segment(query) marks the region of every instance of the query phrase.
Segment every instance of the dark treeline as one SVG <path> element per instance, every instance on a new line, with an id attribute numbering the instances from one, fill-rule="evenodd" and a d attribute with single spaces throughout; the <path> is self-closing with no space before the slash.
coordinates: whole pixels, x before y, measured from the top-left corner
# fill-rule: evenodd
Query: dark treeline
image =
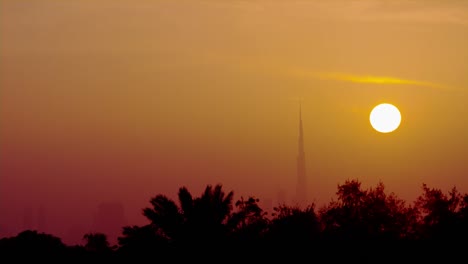
<path id="1" fill-rule="evenodd" d="M 326 263 L 345 262 L 365 263 L 438 261 L 445 262 L 455 260 L 467 263 L 468 259 L 465 252 L 468 248 L 468 194 L 461 194 L 454 188 L 448 193 L 423 185 L 421 194 L 414 203 L 408 204 L 393 193 L 386 193 L 383 183 L 368 189 L 363 189 L 359 180 L 350 180 L 338 186 L 336 199 L 320 209 L 313 204 L 303 207 L 280 204 L 270 213 L 264 211 L 259 205 L 259 200 L 253 196 L 234 200 L 234 192 L 225 192 L 220 185 L 213 186 L 209 185 L 199 197 L 194 197 L 185 186 L 178 190 L 178 202 L 160 194 L 150 199 L 150 206 L 142 209 L 143 215 L 149 220 L 146 226 L 124 226 L 116 246 L 109 245 L 106 235 L 101 233 L 84 234 L 84 245 L 67 246 L 56 236 L 29 230 L 24 231 L 13 237 L 0 239 L 0 253 L 3 258 L 18 259 L 24 257 L 59 259 L 66 261 L 90 261 L 94 260 L 113 261 L 143 259 L 180 261 L 197 259 L 207 262 L 218 262 L 227 259 L 245 262 L 257 256 L 264 260 L 280 260 L 284 257 L 299 257 Z M 216 256 L 224 256 L 216 260 Z"/>

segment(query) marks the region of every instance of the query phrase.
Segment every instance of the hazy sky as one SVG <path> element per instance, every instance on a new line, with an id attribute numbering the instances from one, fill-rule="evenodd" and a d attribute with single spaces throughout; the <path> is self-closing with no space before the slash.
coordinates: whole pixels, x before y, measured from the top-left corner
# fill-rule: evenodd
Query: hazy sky
<path id="1" fill-rule="evenodd" d="M 422 183 L 448 191 L 453 185 L 463 192 L 468 190 L 468 0 L 323 0 L 294 1 L 278 0 L 186 0 L 171 1 L 143 0 L 0 0 L 0 212 L 0 235 L 14 235 L 25 228 L 25 215 L 32 215 L 32 228 L 37 226 L 37 211 L 44 211 L 45 231 L 58 235 L 66 242 L 75 242 L 72 229 L 86 232 L 91 228 L 100 203 L 116 201 L 123 204 L 128 224 L 146 224 L 141 212 L 151 197 L 161 193 L 175 199 L 179 187 L 186 186 L 197 197 L 206 185 L 221 183 L 227 191 L 233 190 L 236 197 L 253 195 L 274 205 L 281 196 L 289 202 L 295 195 L 299 97 L 302 101 L 309 198 L 320 206 L 335 197 L 337 184 L 357 177 L 366 188 L 382 181 L 390 191 L 411 203 L 420 193 Z M 372 129 L 369 122 L 369 110 L 382 101 L 396 105 L 402 113 L 402 124 L 395 133 L 381 134 Z"/>

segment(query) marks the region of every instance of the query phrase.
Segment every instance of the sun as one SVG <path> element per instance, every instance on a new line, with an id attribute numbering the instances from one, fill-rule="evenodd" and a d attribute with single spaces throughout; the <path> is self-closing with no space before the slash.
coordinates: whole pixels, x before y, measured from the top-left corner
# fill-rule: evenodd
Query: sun
<path id="1" fill-rule="evenodd" d="M 374 107 L 370 114 L 370 122 L 373 128 L 377 131 L 383 133 L 389 133 L 395 131 L 399 126 L 401 122 L 401 116 L 400 112 L 397 107 L 391 104 L 386 103 L 382 103 Z"/>

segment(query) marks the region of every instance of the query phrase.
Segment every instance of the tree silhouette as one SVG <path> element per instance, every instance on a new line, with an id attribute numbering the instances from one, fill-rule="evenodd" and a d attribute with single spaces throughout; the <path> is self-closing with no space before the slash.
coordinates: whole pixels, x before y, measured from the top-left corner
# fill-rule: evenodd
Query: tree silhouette
<path id="1" fill-rule="evenodd" d="M 180 247 L 191 247 L 195 246 L 199 247 L 220 245 L 220 241 L 225 240 L 230 232 L 227 224 L 232 208 L 232 204 L 233 192 L 225 193 L 222 189 L 222 185 L 219 184 L 214 187 L 208 184 L 201 196 L 194 199 L 185 186 L 179 189 L 178 195 L 180 207 L 172 200 L 163 195 L 158 195 L 151 199 L 152 208 L 143 208 L 143 215 L 148 218 L 155 233 L 167 239 L 170 243 Z"/>
<path id="2" fill-rule="evenodd" d="M 404 201 L 398 198 L 394 193 L 386 194 L 384 185 L 381 181 L 376 187 L 368 190 L 362 190 L 360 181 L 355 180 L 348 180 L 342 185 L 338 185 L 338 201 L 333 201 L 327 206 L 320 210 L 320 215 L 325 235 L 332 238 L 347 239 L 392 239 L 407 238 L 413 235 L 417 219 L 417 210 L 411 206 L 406 206 Z"/>
<path id="3" fill-rule="evenodd" d="M 274 208 L 274 218 L 271 220 L 267 236 L 269 240 L 273 241 L 273 243 L 279 243 L 285 245 L 293 245 L 307 243 L 315 241 L 318 237 L 320 229 L 318 217 L 315 212 L 315 205 L 311 204 L 304 209 L 294 206 L 280 205 Z"/>
<path id="4" fill-rule="evenodd" d="M 158 195 L 150 200 L 151 205 L 152 204 L 153 208 L 147 208 L 143 209 L 143 214 L 151 221 L 151 225 L 156 233 L 166 238 L 171 242 L 177 240 L 181 238 L 181 232 L 184 219 L 182 213 L 176 203 L 164 195 Z"/>
<path id="5" fill-rule="evenodd" d="M 4 258 L 9 258 L 14 261 L 29 260 L 33 255 L 36 260 L 40 259 L 43 260 L 62 260 L 66 255 L 66 245 L 62 243 L 61 239 L 50 234 L 40 233 L 34 230 L 25 230 L 14 237 L 8 238 L 4 238 L 0 240 L 0 255 Z"/>
<path id="6" fill-rule="evenodd" d="M 459 220 L 459 227 L 458 231 L 461 237 L 467 238 L 468 236 L 468 194 L 463 194 L 465 195 L 460 195 L 460 207 L 458 212 Z"/>
<path id="7" fill-rule="evenodd" d="M 88 251 L 96 253 L 103 253 L 101 254 L 107 253 L 112 250 L 107 239 L 107 237 L 105 234 L 101 233 L 97 232 L 99 233 L 88 233 L 83 236 L 83 238 L 86 242 L 84 248 Z"/>
<path id="8" fill-rule="evenodd" d="M 464 205 L 461 195 L 454 186 L 447 196 L 440 189 L 430 188 L 424 183 L 422 187 L 423 192 L 417 199 L 415 203 L 420 212 L 421 224 L 420 235 L 427 239 L 453 239 L 460 238 L 461 233 L 459 232 L 462 227 L 461 224 L 461 214 L 464 210 L 460 207 Z"/>
<path id="9" fill-rule="evenodd" d="M 254 197 L 250 197 L 246 200 L 242 197 L 235 203 L 236 211 L 232 213 L 227 223 L 231 231 L 233 240 L 234 243 L 245 246 L 251 245 L 255 243 L 260 243 L 268 227 L 269 223 L 267 217 L 267 213 L 263 211 L 258 204 L 259 199 Z"/>
<path id="10" fill-rule="evenodd" d="M 274 212 L 270 217 L 259 205 L 259 199 L 251 196 L 237 200 L 233 208 L 233 192 L 224 193 L 221 185 L 207 185 L 199 197 L 195 197 L 183 186 L 178 191 L 178 204 L 161 193 L 150 199 L 151 207 L 143 208 L 142 213 L 149 221 L 148 225 L 123 227 L 116 251 L 109 244 L 104 233 L 88 233 L 84 235 L 85 245 L 66 246 L 58 237 L 28 229 L 14 237 L 0 239 L 0 255 L 21 262 L 28 256 L 33 256 L 37 259 L 81 262 L 125 260 L 131 262 L 142 262 L 152 258 L 159 261 L 205 261 L 214 254 L 228 256 L 234 261 L 273 260 L 278 261 L 280 257 L 290 257 L 325 258 L 328 262 L 365 263 L 386 262 L 393 263 L 403 260 L 407 262 L 450 262 L 460 258 L 466 260 L 464 242 L 468 236 L 468 194 L 461 194 L 455 187 L 446 194 L 439 189 L 422 186 L 422 193 L 411 206 L 393 193 L 387 193 L 383 182 L 364 190 L 358 180 L 348 180 L 337 186 L 336 199 L 316 212 L 314 203 L 305 208 L 281 204 L 274 208 Z M 308 248 L 301 252 L 300 248 Z"/>
<path id="11" fill-rule="evenodd" d="M 219 239 L 227 235 L 228 231 L 226 224 L 233 208 L 232 205 L 233 193 L 232 191 L 225 195 L 221 185 L 216 185 L 213 189 L 211 185 L 208 185 L 202 195 L 193 201 L 193 212 L 187 216 L 186 221 L 189 226 L 191 232 L 193 232 L 196 236 L 201 235 L 208 239 Z"/>
<path id="12" fill-rule="evenodd" d="M 120 256 L 126 257 L 139 256 L 143 258 L 147 258 L 152 256 L 156 253 L 160 254 L 169 253 L 168 239 L 164 236 L 157 232 L 151 224 L 140 227 L 138 226 L 127 226 L 123 227 L 122 237 L 118 237 L 118 242 L 119 246 L 117 251 Z"/>
<path id="13" fill-rule="evenodd" d="M 338 201 L 332 201 L 328 206 L 321 209 L 320 212 L 321 221 L 323 225 L 325 235 L 326 235 L 332 238 L 351 239 L 361 238 L 365 231 L 362 220 L 364 199 L 367 193 L 361 189 L 361 184 L 358 180 L 347 181 L 342 185 L 338 185 L 338 192 L 337 190 Z"/>

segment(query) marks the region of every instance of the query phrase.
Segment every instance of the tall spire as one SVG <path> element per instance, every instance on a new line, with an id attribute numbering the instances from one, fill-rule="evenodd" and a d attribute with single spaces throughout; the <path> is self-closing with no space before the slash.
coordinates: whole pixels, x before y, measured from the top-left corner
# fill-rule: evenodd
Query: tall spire
<path id="1" fill-rule="evenodd" d="M 299 156 L 303 156 L 305 154 L 304 152 L 304 148 L 303 131 L 302 116 L 301 101 L 299 104 L 299 131 L 298 146 Z"/>
<path id="2" fill-rule="evenodd" d="M 297 190 L 296 188 L 297 202 L 301 205 L 306 205 L 307 201 L 307 191 L 306 174 L 305 157 L 303 132 L 302 115 L 302 111 L 301 102 L 299 102 L 299 128 L 298 145 L 297 168 Z"/>

